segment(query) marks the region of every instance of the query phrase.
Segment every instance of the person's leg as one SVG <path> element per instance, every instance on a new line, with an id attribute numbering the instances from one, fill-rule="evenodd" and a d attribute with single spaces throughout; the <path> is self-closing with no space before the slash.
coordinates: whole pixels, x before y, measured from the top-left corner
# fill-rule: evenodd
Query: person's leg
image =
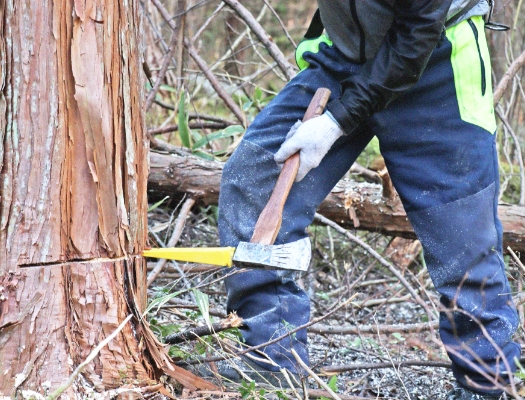
<path id="1" fill-rule="evenodd" d="M 374 116 L 371 126 L 379 138 L 381 149 L 394 184 L 401 198 L 414 229 L 422 243 L 429 272 L 436 288 L 441 295 L 442 305 L 449 310 L 440 314 L 440 335 L 453 364 L 453 372 L 459 384 L 480 393 L 495 394 L 501 391 L 493 388 L 491 377 L 498 376 L 504 380 L 506 372 L 511 374 L 515 367 L 514 360 L 520 353 L 520 347 L 510 339 L 517 328 L 518 320 L 505 273 L 502 255 L 502 227 L 497 215 L 498 185 L 498 165 L 494 134 L 496 127 L 492 103 L 490 63 L 483 30 L 483 20 L 475 18 L 448 30 L 433 54 L 419 83 L 405 95 L 395 101 L 384 111 Z"/>
<path id="2" fill-rule="evenodd" d="M 344 60 L 340 54 L 330 46 L 322 43 L 318 52 L 309 52 L 304 57 L 311 65 L 298 74 L 262 111 L 250 126 L 238 147 L 224 167 L 219 202 L 219 234 L 222 246 L 236 246 L 239 241 L 249 241 L 256 221 L 269 198 L 280 170 L 273 158 L 293 124 L 302 118 L 317 88 L 324 87 L 332 90 L 332 96 L 339 96 L 339 80 L 342 74 L 355 73 L 358 67 Z M 293 272 L 252 270 L 235 274 L 225 279 L 228 298 L 226 310 L 237 312 L 244 320 L 242 333 L 247 345 L 259 345 L 286 333 L 290 328 L 299 326 L 309 321 L 310 306 L 307 294 L 296 285 Z M 284 208 L 282 226 L 274 244 L 289 243 L 307 236 L 305 229 L 312 221 L 317 207 L 349 168 L 371 138 L 364 134 L 349 144 L 348 138 L 341 138 L 333 147 L 319 167 L 315 168 L 300 182 L 294 184 Z M 277 364 L 292 371 L 296 371 L 294 359 L 289 352 L 293 347 L 304 360 L 308 360 L 306 345 L 306 330 L 303 329 L 287 339 L 265 347 L 263 351 Z"/>

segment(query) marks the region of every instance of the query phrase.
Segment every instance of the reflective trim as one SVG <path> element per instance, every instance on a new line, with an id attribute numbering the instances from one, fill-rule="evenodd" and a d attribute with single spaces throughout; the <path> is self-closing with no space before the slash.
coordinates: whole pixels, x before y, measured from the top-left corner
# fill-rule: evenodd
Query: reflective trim
<path id="1" fill-rule="evenodd" d="M 476 125 L 492 133 L 496 131 L 496 122 L 494 114 L 491 75 L 490 57 L 484 32 L 484 20 L 479 16 L 464 21 L 446 30 L 446 36 L 452 46 L 451 60 L 460 115 L 463 121 Z"/>
<path id="2" fill-rule="evenodd" d="M 314 54 L 319 52 L 319 47 L 321 43 L 325 43 L 332 47 L 332 42 L 327 35 L 322 35 L 314 39 L 306 39 L 301 42 L 298 46 L 296 50 L 295 56 L 297 65 L 301 71 L 305 69 L 309 66 L 309 62 L 303 58 L 304 53 L 309 52 Z"/>

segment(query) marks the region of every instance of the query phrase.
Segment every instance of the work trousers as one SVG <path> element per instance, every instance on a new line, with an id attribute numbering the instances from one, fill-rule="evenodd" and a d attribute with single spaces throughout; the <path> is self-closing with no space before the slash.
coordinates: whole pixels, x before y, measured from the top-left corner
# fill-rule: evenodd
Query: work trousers
<path id="1" fill-rule="evenodd" d="M 502 257 L 502 227 L 497 215 L 499 180 L 495 136 L 496 127 L 492 101 L 490 62 L 481 18 L 473 18 L 445 31 L 418 83 L 364 122 L 355 133 L 339 138 L 318 167 L 311 170 L 302 181 L 294 184 L 284 208 L 282 226 L 275 244 L 287 243 L 307 237 L 306 228 L 313 221 L 315 210 L 348 170 L 371 139 L 376 135 L 389 173 L 415 231 L 422 244 L 427 268 L 434 284 L 441 297 L 440 336 L 453 364 L 453 373 L 460 384 L 482 393 L 494 394 L 500 391 L 491 387 L 491 376 L 504 377 L 515 369 L 514 359 L 520 355 L 520 346 L 511 340 L 518 324 Z M 305 66 L 257 116 L 224 168 L 219 201 L 219 234 L 222 245 L 235 246 L 240 241 L 249 241 L 257 218 L 268 200 L 280 170 L 273 158 L 294 123 L 301 119 L 316 90 L 321 87 L 331 89 L 331 99 L 341 96 L 340 81 L 360 72 L 361 66 L 348 59 L 324 36 L 299 45 L 300 65 Z M 238 313 L 244 320 L 243 336 L 247 345 L 259 345 L 310 321 L 309 296 L 295 283 L 293 272 L 251 270 L 228 277 L 225 281 L 228 296 L 227 309 Z M 266 346 L 263 350 L 276 364 L 295 372 L 300 372 L 290 352 L 291 347 L 307 362 L 307 335 L 304 329 L 277 343 Z"/>

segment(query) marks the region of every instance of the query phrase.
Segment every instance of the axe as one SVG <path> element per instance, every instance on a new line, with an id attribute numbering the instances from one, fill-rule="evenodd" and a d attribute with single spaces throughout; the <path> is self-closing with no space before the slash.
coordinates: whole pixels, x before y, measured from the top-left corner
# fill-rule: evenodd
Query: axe
<path id="1" fill-rule="evenodd" d="M 257 220 L 250 242 L 239 242 L 238 247 L 206 248 L 152 248 L 144 251 L 143 255 L 147 257 L 162 258 L 176 260 L 231 267 L 234 261 L 238 267 L 306 271 L 309 265 L 311 254 L 310 242 L 308 238 L 281 245 L 273 245 L 281 226 L 283 209 L 287 198 L 298 171 L 300 162 L 299 153 L 296 153 L 286 160 L 278 177 L 276 184 L 268 202 Z M 328 101 L 331 91 L 320 87 L 313 97 L 303 118 L 303 122 L 314 117 L 321 115 Z"/>

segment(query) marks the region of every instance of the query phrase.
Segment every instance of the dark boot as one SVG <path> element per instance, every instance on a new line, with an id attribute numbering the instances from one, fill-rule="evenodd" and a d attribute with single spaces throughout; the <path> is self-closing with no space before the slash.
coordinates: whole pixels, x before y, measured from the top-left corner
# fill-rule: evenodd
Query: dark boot
<path id="1" fill-rule="evenodd" d="M 458 387 L 453 390 L 447 394 L 445 400 L 503 400 L 508 398 L 505 393 L 496 396 L 492 395 L 485 395 L 473 392 L 467 389 L 460 387 Z"/>

